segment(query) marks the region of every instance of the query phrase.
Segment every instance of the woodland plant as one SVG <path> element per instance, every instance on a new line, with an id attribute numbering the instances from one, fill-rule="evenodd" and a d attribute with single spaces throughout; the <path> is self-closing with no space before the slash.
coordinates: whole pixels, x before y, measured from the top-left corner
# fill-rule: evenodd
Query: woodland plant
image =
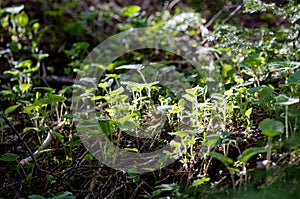
<path id="1" fill-rule="evenodd" d="M 42 24 L 39 20 L 31 19 L 26 7 L 20 5 L 0 8 L 0 40 L 6 44 L 0 46 L 0 60 L 5 69 L 1 75 L 1 112 L 0 125 L 1 132 L 0 147 L 1 181 L 0 197 L 20 197 L 39 198 L 50 197 L 54 198 L 97 197 L 116 198 L 125 196 L 151 198 L 236 198 L 275 197 L 275 193 L 282 197 L 297 198 L 299 190 L 290 187 L 299 187 L 299 130 L 300 122 L 299 105 L 300 71 L 299 31 L 300 7 L 296 1 L 287 1 L 279 5 L 265 1 L 245 0 L 242 5 L 227 2 L 223 10 L 234 10 L 229 17 L 219 19 L 223 11 L 207 25 L 201 14 L 184 7 L 147 14 L 137 5 L 129 5 L 121 8 L 113 3 L 95 4 L 91 1 L 88 7 L 83 1 L 83 7 L 90 9 L 79 14 L 76 6 L 79 0 L 50 5 L 48 1 L 41 1 L 47 17 L 58 17 L 63 20 L 57 25 Z M 81 63 L 93 45 L 85 36 L 73 34 L 86 28 L 88 34 L 92 32 L 87 26 L 92 20 L 94 28 L 99 28 L 99 20 L 107 24 L 108 29 L 112 27 L 111 33 L 143 27 L 156 27 L 161 34 L 155 35 L 165 45 L 169 38 L 160 38 L 165 32 L 186 42 L 192 47 L 204 45 L 209 54 L 208 58 L 199 56 L 202 63 L 195 63 L 191 60 L 184 60 L 173 53 L 150 49 L 137 50 L 123 55 L 107 66 L 87 64 L 81 67 Z M 85 132 L 77 132 L 73 125 L 77 118 L 87 117 L 90 112 L 94 114 L 93 120 L 98 122 L 103 134 L 116 146 L 132 153 L 145 153 L 159 149 L 168 143 L 173 150 L 164 152 L 165 156 L 158 161 L 159 169 L 147 168 L 148 173 L 139 174 L 135 167 L 127 172 L 117 171 L 102 164 L 93 157 L 82 144 L 88 141 L 90 135 L 100 133 L 91 127 L 77 128 Z M 46 51 L 41 40 L 50 29 L 61 29 L 72 38 L 58 48 L 69 62 L 62 68 L 46 64 L 53 58 L 52 51 Z M 62 75 L 66 79 L 76 73 L 85 76 L 80 83 L 95 84 L 90 90 L 82 84 L 52 86 L 47 75 Z M 256 13 L 265 24 L 257 28 L 244 27 L 235 16 L 241 8 L 244 15 Z M 115 159 L 114 153 L 104 144 L 94 144 L 108 155 L 104 158 Z M 104 71 L 98 82 L 87 76 L 97 70 Z M 213 67 L 215 75 L 208 78 L 204 67 Z M 169 73 L 173 75 L 174 81 L 166 81 L 164 86 L 159 79 L 167 79 Z M 76 8 L 76 13 L 71 20 L 67 17 L 70 11 Z M 95 111 L 86 106 L 90 100 L 95 104 Z M 71 111 L 77 108 L 82 111 L 80 117 Z M 162 167 L 167 159 L 174 160 L 172 164 Z M 274 26 L 266 22 L 271 19 L 279 22 Z M 172 84 L 179 84 L 184 89 L 176 90 Z M 72 92 L 82 94 L 77 97 L 71 96 Z M 182 50 L 184 55 L 192 53 Z M 110 21 L 117 21 L 113 26 Z"/>

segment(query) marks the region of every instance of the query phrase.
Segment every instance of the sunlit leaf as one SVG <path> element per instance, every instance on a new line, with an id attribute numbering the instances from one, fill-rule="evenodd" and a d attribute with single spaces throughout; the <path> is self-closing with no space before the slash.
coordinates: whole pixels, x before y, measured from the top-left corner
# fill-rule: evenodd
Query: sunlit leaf
<path id="1" fill-rule="evenodd" d="M 250 117 L 250 116 L 252 112 L 252 108 L 249 108 L 245 113 L 246 116 L 249 117 Z"/>
<path id="2" fill-rule="evenodd" d="M 21 25 L 26 26 L 28 24 L 29 20 L 29 18 L 27 14 L 23 11 L 21 13 L 16 16 L 16 17 L 20 24 L 23 24 Z"/>
<path id="3" fill-rule="evenodd" d="M 48 92 L 52 93 L 55 89 L 48 87 L 34 87 L 33 90 L 44 90 Z"/>
<path id="4" fill-rule="evenodd" d="M 129 152 L 133 152 L 138 153 L 138 149 L 136 148 L 125 148 L 123 149 Z"/>
<path id="5" fill-rule="evenodd" d="M 37 106 L 35 105 L 30 105 L 32 106 L 28 106 L 24 108 L 23 113 L 29 114 L 31 111 L 32 110 Z"/>
<path id="6" fill-rule="evenodd" d="M 34 127 L 25 127 L 23 130 L 24 133 L 28 131 L 33 130 L 37 132 L 40 132 L 42 130 L 40 128 Z"/>
<path id="7" fill-rule="evenodd" d="M 39 61 L 40 61 L 49 56 L 50 55 L 45 53 L 43 54 L 33 54 L 33 57 Z"/>
<path id="8" fill-rule="evenodd" d="M 140 11 L 141 9 L 140 7 L 135 5 L 131 5 L 131 6 L 124 7 L 123 10 L 123 15 L 129 17 Z"/>
<path id="9" fill-rule="evenodd" d="M 208 177 L 203 177 L 205 178 L 198 179 L 193 182 L 192 186 L 194 186 L 194 187 L 202 185 L 204 183 L 209 181 L 211 179 Z"/>
<path id="10" fill-rule="evenodd" d="M 22 91 L 26 91 L 30 88 L 31 84 L 20 84 L 20 88 Z"/>
<path id="11" fill-rule="evenodd" d="M 110 91 L 110 95 L 115 96 L 117 96 L 124 92 L 124 88 L 122 87 L 119 88 L 113 91 Z"/>
<path id="12" fill-rule="evenodd" d="M 23 61 L 16 66 L 15 68 L 22 69 L 29 69 L 31 66 L 33 62 L 30 60 L 25 60 Z"/>

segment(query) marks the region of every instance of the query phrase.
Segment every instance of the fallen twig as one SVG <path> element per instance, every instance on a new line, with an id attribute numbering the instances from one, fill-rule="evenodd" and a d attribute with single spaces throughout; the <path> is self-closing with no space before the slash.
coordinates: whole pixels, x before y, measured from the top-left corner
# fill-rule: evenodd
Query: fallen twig
<path id="1" fill-rule="evenodd" d="M 34 161 L 34 157 L 39 155 L 41 152 L 41 150 L 48 146 L 51 142 L 53 137 L 51 134 L 52 130 L 55 131 L 59 130 L 63 127 L 64 123 L 65 122 L 61 122 L 58 126 L 53 127 L 53 129 L 49 131 L 47 136 L 40 148 L 36 150 L 33 154 L 21 160 L 20 163 L 22 165 L 28 165 L 33 159 Z"/>

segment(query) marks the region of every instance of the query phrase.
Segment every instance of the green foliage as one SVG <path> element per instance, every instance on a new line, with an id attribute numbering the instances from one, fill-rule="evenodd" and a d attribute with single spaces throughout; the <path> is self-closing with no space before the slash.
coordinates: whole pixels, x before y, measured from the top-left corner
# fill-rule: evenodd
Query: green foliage
<path id="1" fill-rule="evenodd" d="M 252 0 L 244 1 L 243 14 L 256 13 L 264 24 L 255 28 L 246 27 L 234 15 L 216 20 L 213 27 L 207 26 L 204 16 L 210 16 L 214 10 L 226 4 L 223 10 L 231 10 L 230 5 L 240 1 L 218 1 L 204 13 L 193 12 L 187 7 L 177 7 L 173 10 L 165 10 L 147 14 L 140 5 L 119 6 L 109 3 L 85 5 L 86 1 L 71 0 L 58 3 L 44 0 L 40 3 L 45 10 L 43 19 L 31 19 L 33 10 L 28 9 L 26 4 L 0 8 L 0 56 L 1 68 L 1 90 L 0 147 L 4 149 L 0 157 L 2 185 L 0 196 L 8 190 L 4 197 L 13 197 L 12 190 L 20 190 L 20 197 L 37 198 L 66 198 L 85 197 L 89 194 L 101 193 L 108 198 L 124 197 L 123 192 L 133 193 L 132 197 L 159 198 L 181 198 L 262 197 L 273 198 L 272 192 L 283 185 L 283 191 L 275 192 L 283 199 L 285 190 L 288 197 L 295 198 L 299 190 L 288 191 L 290 187 L 299 187 L 299 180 L 291 172 L 299 173 L 299 135 L 300 123 L 299 104 L 300 70 L 299 31 L 300 7 L 296 1 L 288 1 L 282 5 Z M 80 68 L 91 47 L 104 39 L 104 35 L 141 27 L 155 27 L 162 36 L 167 32 L 171 36 L 184 40 L 192 47 L 204 45 L 214 63 L 216 75 L 210 79 L 197 66 L 210 63 L 203 57 L 203 63 L 194 63 L 190 60 L 183 60 L 170 52 L 159 52 L 145 49 L 127 53 L 108 65 L 87 65 Z M 155 171 L 151 168 L 146 168 L 150 174 L 140 176 L 134 167 L 126 174 L 108 169 L 96 162 L 96 158 L 87 152 L 82 143 L 91 139 L 90 133 L 80 137 L 73 124 L 78 115 L 73 115 L 71 109 L 84 107 L 90 100 L 98 107 L 93 119 L 97 120 L 102 131 L 112 143 L 128 152 L 142 153 L 159 149 L 168 143 L 172 149 L 156 163 L 162 165 L 167 158 L 179 160 L 168 168 Z M 98 83 L 94 78 L 83 78 L 79 81 L 96 85 L 87 91 L 82 85 L 52 85 L 46 78 L 53 74 L 61 78 L 73 77 L 76 73 L 88 75 L 98 69 L 104 71 Z M 175 82 L 166 82 L 163 87 L 158 79 L 171 74 Z M 82 95 L 71 104 L 71 91 L 82 91 Z M 47 64 L 54 59 L 60 59 L 63 67 Z M 216 93 L 208 86 L 214 83 L 222 92 Z M 178 91 L 171 88 L 176 82 L 185 89 Z M 276 25 L 268 24 L 269 19 L 282 21 Z M 164 44 L 170 38 L 161 38 L 158 33 L 157 38 Z M 255 166 L 262 162 L 262 174 Z M 95 142 L 95 148 L 107 149 Z M 86 8 L 80 11 L 79 4 Z M 189 61 L 196 67 L 190 67 Z M 108 150 L 107 154 L 114 154 Z"/>
<path id="2" fill-rule="evenodd" d="M 259 125 L 259 129 L 261 130 L 263 134 L 270 137 L 274 137 L 275 136 L 283 133 L 284 131 L 284 126 L 282 122 L 277 121 L 267 118 L 262 121 L 261 121 Z"/>

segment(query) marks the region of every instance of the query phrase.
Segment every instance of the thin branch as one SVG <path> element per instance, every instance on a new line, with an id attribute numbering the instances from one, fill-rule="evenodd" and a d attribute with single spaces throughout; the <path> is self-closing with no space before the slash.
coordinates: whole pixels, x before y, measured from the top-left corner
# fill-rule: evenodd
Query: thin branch
<path id="1" fill-rule="evenodd" d="M 25 158 L 20 161 L 21 166 L 22 165 L 26 165 L 29 164 L 32 160 L 36 160 L 34 158 L 34 156 L 38 156 L 41 152 L 41 150 L 48 146 L 51 143 L 53 136 L 51 135 L 52 131 L 51 129 L 48 133 L 46 138 L 40 148 L 36 150 L 33 154 L 28 157 Z M 63 127 L 64 123 L 65 122 L 61 122 L 60 124 L 54 127 L 53 126 L 53 131 L 55 131 L 59 130 Z M 35 162 L 36 164 L 36 161 Z"/>
<path id="2" fill-rule="evenodd" d="M 1 116 L 5 122 L 13 132 L 24 145 L 26 148 L 30 156 L 29 156 L 31 159 L 31 161 L 32 159 L 39 170 L 42 170 L 36 160 L 30 148 L 24 140 L 17 131 L 14 126 L 13 127 L 7 118 L 3 113 Z"/>

